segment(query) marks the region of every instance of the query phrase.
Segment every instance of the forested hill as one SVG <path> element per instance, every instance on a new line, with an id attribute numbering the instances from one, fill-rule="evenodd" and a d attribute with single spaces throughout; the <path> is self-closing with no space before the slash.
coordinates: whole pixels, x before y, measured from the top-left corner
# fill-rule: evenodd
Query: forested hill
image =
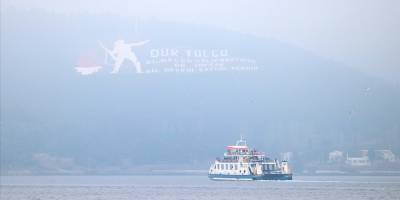
<path id="1" fill-rule="evenodd" d="M 57 157 L 73 159 L 77 164 L 90 160 L 99 165 L 116 165 L 125 160 L 135 164 L 168 163 L 180 163 L 212 160 L 223 153 L 225 145 L 234 143 L 242 133 L 247 139 L 249 144 L 274 156 L 278 156 L 280 152 L 301 152 L 309 159 L 323 159 L 329 151 L 337 149 L 346 151 L 362 149 L 390 149 L 400 154 L 400 91 L 387 83 L 340 64 L 323 59 L 306 51 L 272 39 L 264 39 L 214 27 L 166 22 L 158 19 L 124 18 L 105 15 L 61 15 L 34 10 L 30 11 L 7 10 L 3 15 L 7 18 L 7 23 L 2 23 L 1 51 L 1 159 L 2 169 L 29 166 L 35 162 L 35 156 L 45 154 Z M 99 41 L 110 48 L 117 39 L 123 39 L 127 42 L 150 40 L 148 44 L 135 50 L 139 61 L 143 60 L 147 52 L 154 48 L 205 49 L 229 50 L 229 56 L 250 59 L 257 64 L 257 70 L 239 70 L 192 72 L 167 72 L 136 74 L 132 62 L 124 62 L 118 74 L 111 74 L 112 64 L 104 64 L 104 52 L 99 46 Z M 75 68 L 82 57 L 89 57 L 103 67 L 99 72 L 85 76 L 78 73 Z M 144 61 L 141 65 L 145 70 L 147 66 Z"/>

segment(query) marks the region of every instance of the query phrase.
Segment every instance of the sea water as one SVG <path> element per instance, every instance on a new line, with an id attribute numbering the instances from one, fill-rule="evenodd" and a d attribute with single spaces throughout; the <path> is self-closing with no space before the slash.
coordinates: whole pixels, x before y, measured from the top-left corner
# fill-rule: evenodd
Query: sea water
<path id="1" fill-rule="evenodd" d="M 164 200 L 187 199 L 197 200 L 248 199 L 272 200 L 276 199 L 283 200 L 287 199 L 304 200 L 323 200 L 364 199 L 368 200 L 375 199 L 383 200 L 390 199 L 400 199 L 400 176 L 391 177 L 387 176 L 294 176 L 294 180 L 290 181 L 211 181 L 205 176 L 191 176 L 187 175 L 177 176 L 168 175 L 160 176 L 150 175 L 142 176 L 1 176 L 0 200 L 137 200 Z"/>

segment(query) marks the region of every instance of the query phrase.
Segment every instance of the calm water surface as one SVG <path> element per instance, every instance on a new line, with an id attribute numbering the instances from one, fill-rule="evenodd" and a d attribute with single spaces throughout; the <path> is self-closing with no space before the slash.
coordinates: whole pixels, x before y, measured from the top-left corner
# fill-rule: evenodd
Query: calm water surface
<path id="1" fill-rule="evenodd" d="M 364 199 L 368 200 L 375 199 L 400 199 L 400 177 L 384 177 L 330 176 L 324 177 L 318 176 L 296 176 L 294 181 L 211 181 L 205 176 L 1 176 L 0 200 L 7 200 L 127 200 L 145 199 L 158 200 L 187 199 L 199 200 L 246 199 L 276 199 L 283 200 L 287 199 L 304 200 L 321 199 L 325 200 Z"/>

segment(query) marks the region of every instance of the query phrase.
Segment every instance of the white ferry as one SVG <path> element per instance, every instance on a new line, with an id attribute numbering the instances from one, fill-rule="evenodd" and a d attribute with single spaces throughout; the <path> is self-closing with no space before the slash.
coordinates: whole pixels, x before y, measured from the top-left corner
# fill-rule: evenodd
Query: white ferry
<path id="1" fill-rule="evenodd" d="M 226 147 L 227 150 L 224 154 L 223 159 L 217 158 L 211 166 L 209 170 L 208 177 L 213 180 L 292 180 L 292 174 L 287 161 L 283 161 L 273 160 L 265 156 L 265 153 L 254 150 L 256 149 L 251 150 L 247 145 L 246 141 L 242 137 L 235 145 L 231 145 Z"/>

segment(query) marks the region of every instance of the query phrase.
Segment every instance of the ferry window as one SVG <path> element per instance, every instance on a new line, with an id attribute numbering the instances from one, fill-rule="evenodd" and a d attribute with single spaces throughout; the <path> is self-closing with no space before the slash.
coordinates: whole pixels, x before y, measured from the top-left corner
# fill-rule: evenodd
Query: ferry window
<path id="1" fill-rule="evenodd" d="M 217 164 L 217 169 L 220 169 L 220 164 Z"/>
<path id="2" fill-rule="evenodd" d="M 238 165 L 237 164 L 233 165 L 235 166 L 235 170 L 238 170 Z"/>
<path id="3" fill-rule="evenodd" d="M 229 168 L 228 169 L 228 164 L 225 164 L 225 169 L 228 170 Z"/>
<path id="4" fill-rule="evenodd" d="M 224 169 L 224 164 L 221 164 L 221 167 L 223 171 Z"/>
<path id="5" fill-rule="evenodd" d="M 214 169 L 217 169 L 217 164 L 215 164 L 214 167 Z"/>
<path id="6" fill-rule="evenodd" d="M 232 171 L 233 167 L 233 164 L 230 164 L 230 168 Z"/>

